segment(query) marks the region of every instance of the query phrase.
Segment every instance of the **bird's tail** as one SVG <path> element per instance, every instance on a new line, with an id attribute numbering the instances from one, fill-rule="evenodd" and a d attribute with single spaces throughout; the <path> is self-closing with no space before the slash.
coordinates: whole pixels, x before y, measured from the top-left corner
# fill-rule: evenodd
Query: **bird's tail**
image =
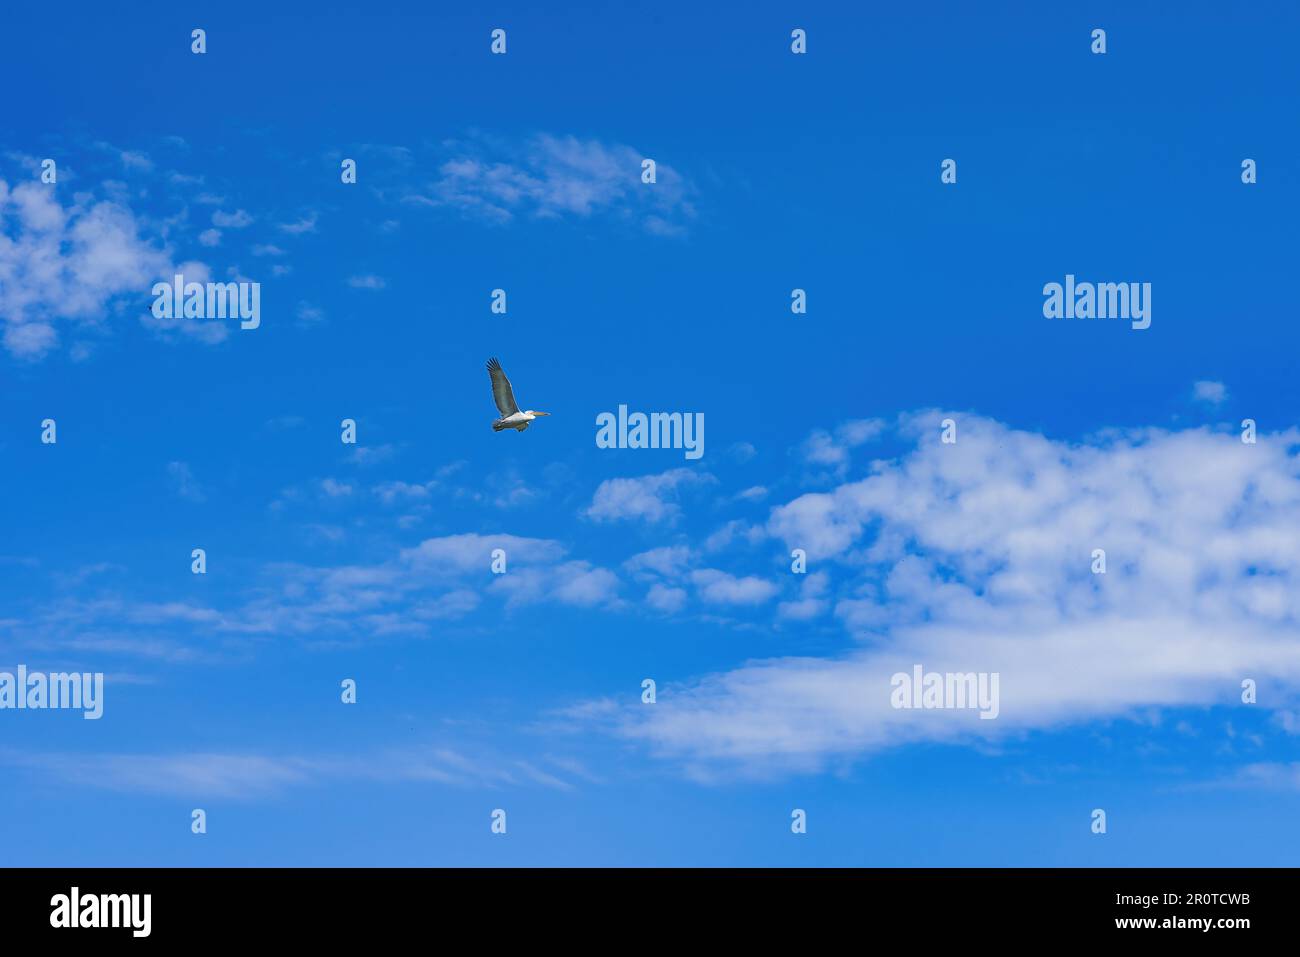
<path id="1" fill-rule="evenodd" d="M 493 422 L 492 427 L 494 432 L 498 432 L 510 428 L 511 426 L 499 420 Z"/>

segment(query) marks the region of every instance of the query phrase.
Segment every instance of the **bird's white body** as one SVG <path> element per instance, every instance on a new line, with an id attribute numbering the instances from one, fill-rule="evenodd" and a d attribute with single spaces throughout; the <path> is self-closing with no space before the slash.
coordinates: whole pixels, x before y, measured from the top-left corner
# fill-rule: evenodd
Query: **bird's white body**
<path id="1" fill-rule="evenodd" d="M 508 416 L 504 416 L 493 423 L 494 432 L 509 429 L 513 429 L 517 431 L 522 431 L 526 429 L 531 421 L 537 418 L 539 414 L 529 410 L 514 413 Z M 544 416 L 548 413 L 540 413 Z"/>
<path id="2" fill-rule="evenodd" d="M 492 357 L 487 366 L 491 381 L 494 400 L 502 417 L 493 423 L 492 427 L 495 432 L 506 430 L 524 431 L 532 421 L 550 413 L 532 410 L 519 411 L 511 385 L 498 361 Z"/>

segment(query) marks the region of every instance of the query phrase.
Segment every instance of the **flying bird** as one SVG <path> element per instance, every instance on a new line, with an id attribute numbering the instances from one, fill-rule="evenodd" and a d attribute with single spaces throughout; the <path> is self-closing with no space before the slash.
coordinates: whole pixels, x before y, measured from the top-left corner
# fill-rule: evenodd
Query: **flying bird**
<path id="1" fill-rule="evenodd" d="M 494 401 L 502 416 L 491 425 L 495 432 L 511 429 L 521 432 L 528 428 L 529 423 L 538 417 L 550 415 L 546 412 L 530 410 L 520 411 L 516 402 L 511 385 L 500 364 L 496 358 L 490 358 L 487 364 L 487 369 L 490 375 Z"/>

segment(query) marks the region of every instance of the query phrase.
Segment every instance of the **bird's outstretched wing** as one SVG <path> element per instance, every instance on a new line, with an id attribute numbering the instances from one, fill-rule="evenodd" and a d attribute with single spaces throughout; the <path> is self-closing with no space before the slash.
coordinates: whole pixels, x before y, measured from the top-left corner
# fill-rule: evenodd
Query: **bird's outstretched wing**
<path id="1" fill-rule="evenodd" d="M 490 375 L 494 400 L 497 407 L 502 417 L 509 416 L 519 411 L 511 385 L 497 359 L 492 357 L 486 365 Z"/>

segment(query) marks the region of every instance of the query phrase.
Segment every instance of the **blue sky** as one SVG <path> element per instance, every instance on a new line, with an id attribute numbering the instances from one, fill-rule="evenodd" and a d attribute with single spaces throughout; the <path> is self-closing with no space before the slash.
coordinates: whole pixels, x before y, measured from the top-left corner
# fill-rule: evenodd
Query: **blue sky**
<path id="1" fill-rule="evenodd" d="M 0 118 L 0 669 L 104 671 L 105 715 L 0 710 L 0 861 L 32 865 L 1293 865 L 1300 770 L 1300 472 L 1291 263 L 1297 190 L 1293 5 L 1103 4 L 910 5 L 871 12 L 850 4 L 486 6 L 462 13 L 422 5 L 268 4 L 134 4 L 130 14 L 82 3 L 55 22 L 38 8 L 5 10 L 0 62 L 15 95 Z M 174 272 L 261 284 L 261 326 L 153 320 L 150 287 Z M 1002 674 L 1000 717 L 890 710 L 889 675 L 911 666 Z M 1152 284 L 1152 324 L 1044 319 L 1042 287 L 1065 277 Z M 596 448 L 595 416 L 618 408 L 704 414 L 706 452 Z M 495 433 L 485 360 L 499 355 L 523 406 L 552 412 L 524 433 Z M 1089 572 L 1091 549 L 1108 551 L 1105 579 Z M 489 312 L 494 287 L 508 291 L 507 316 Z M 343 418 L 358 422 L 357 446 L 339 442 Z M 194 547 L 207 549 L 208 574 L 190 574 Z M 488 52 L 495 27 L 507 30 L 507 55 Z M 658 183 L 640 183 L 640 159 L 658 163 Z M 191 834 L 191 809 L 207 811 L 208 834 Z M 790 53 L 793 28 L 807 30 L 808 54 Z M 807 290 L 808 314 L 790 313 L 793 288 Z M 507 574 L 490 573 L 492 548 L 507 550 Z M 43 419 L 57 420 L 58 444 L 40 444 Z M 1258 421 L 1257 444 L 1238 440 L 1242 419 Z M 357 183 L 340 183 L 341 159 L 357 160 Z M 808 833 L 791 834 L 791 809 L 807 811 Z M 1107 54 L 1090 53 L 1092 29 L 1107 30 Z M 58 183 L 40 183 L 43 158 L 57 160 Z M 1092 809 L 1107 810 L 1107 834 L 1090 833 Z M 808 552 L 807 575 L 790 572 L 793 548 Z M 1258 681 L 1259 703 L 1240 702 L 1244 678 Z M 508 812 L 508 834 L 490 833 L 494 808 Z M 339 701 L 344 677 L 358 682 L 356 705 Z M 943 159 L 958 161 L 956 184 L 939 182 Z M 190 53 L 190 30 L 202 27 L 208 53 Z"/>

